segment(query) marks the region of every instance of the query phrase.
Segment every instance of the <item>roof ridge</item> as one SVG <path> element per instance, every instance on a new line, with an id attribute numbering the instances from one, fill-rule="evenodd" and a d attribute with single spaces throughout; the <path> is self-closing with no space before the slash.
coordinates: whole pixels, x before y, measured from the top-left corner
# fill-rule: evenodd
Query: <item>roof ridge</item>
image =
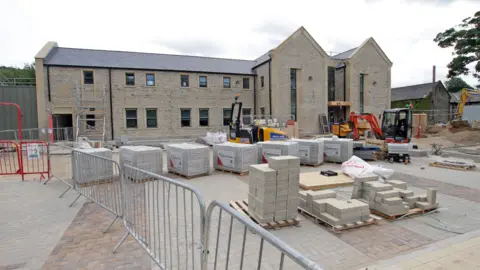
<path id="1" fill-rule="evenodd" d="M 142 54 L 157 55 L 174 56 L 191 57 L 200 58 L 206 58 L 224 60 L 231 60 L 240 61 L 255 62 L 255 60 L 240 59 L 230 58 L 215 57 L 207 56 L 201 56 L 182 54 L 174 54 L 160 53 L 144 52 L 128 51 L 116 50 L 96 49 L 79 48 L 65 47 L 56 47 L 56 49 L 66 49 L 79 50 L 90 51 L 111 52 L 119 52 L 123 53 Z"/>
<path id="2" fill-rule="evenodd" d="M 416 86 L 431 84 L 437 83 L 439 82 L 428 82 L 426 83 L 414 84 L 402 86 L 396 87 L 392 87 L 392 91 L 393 89 L 404 88 Z"/>

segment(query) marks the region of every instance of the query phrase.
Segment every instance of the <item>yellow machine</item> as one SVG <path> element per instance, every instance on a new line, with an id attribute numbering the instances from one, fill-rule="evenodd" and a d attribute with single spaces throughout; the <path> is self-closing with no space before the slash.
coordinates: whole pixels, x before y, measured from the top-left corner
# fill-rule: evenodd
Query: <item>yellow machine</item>
<path id="1" fill-rule="evenodd" d="M 469 90 L 465 88 L 461 90 L 463 91 L 462 92 L 461 95 L 459 99 L 457 116 L 456 118 L 460 120 L 461 120 L 466 103 L 468 103 L 470 97 L 473 96 L 480 96 L 480 90 Z"/>
<path id="2" fill-rule="evenodd" d="M 238 99 L 240 95 L 237 94 L 231 108 L 231 115 L 229 125 L 228 141 L 234 143 L 253 144 L 258 142 L 267 141 L 275 141 L 273 140 L 282 141 L 288 139 L 288 137 L 285 133 L 274 128 L 268 127 L 262 127 L 258 121 L 254 121 L 254 124 L 250 127 L 241 127 L 240 121 L 242 109 L 242 102 L 239 102 Z M 233 120 L 235 113 L 237 107 L 238 107 L 237 116 L 235 122 Z"/>
<path id="3" fill-rule="evenodd" d="M 348 122 L 343 122 L 339 123 L 333 123 L 331 127 L 331 130 L 332 134 L 337 136 L 343 138 L 350 136 L 350 133 L 351 135 L 353 130 L 352 130 Z"/>

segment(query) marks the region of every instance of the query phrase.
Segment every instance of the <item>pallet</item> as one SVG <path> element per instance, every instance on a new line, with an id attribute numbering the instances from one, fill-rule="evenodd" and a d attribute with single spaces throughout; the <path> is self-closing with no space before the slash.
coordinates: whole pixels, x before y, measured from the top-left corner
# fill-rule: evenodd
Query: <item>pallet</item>
<path id="1" fill-rule="evenodd" d="M 339 233 L 346 230 L 362 227 L 370 225 L 376 224 L 378 220 L 382 219 L 374 216 L 375 215 L 370 215 L 370 219 L 367 221 L 361 221 L 354 223 L 342 225 L 333 225 L 326 222 L 311 213 L 300 207 L 298 207 L 298 212 L 304 216 L 312 220 L 313 221 L 326 226 L 335 233 Z"/>
<path id="2" fill-rule="evenodd" d="M 438 208 L 431 209 L 427 210 L 425 210 L 418 208 L 413 208 L 415 209 L 410 209 L 407 214 L 392 215 L 388 215 L 373 209 L 370 209 L 370 212 L 375 215 L 379 216 L 388 220 L 393 221 L 403 217 L 408 218 L 418 216 L 438 210 Z"/>
<path id="3" fill-rule="evenodd" d="M 192 179 L 200 177 L 207 176 L 209 175 L 209 173 L 199 174 L 201 175 L 189 176 L 183 175 L 183 174 L 172 171 L 169 170 L 168 173 L 174 174 L 180 176 L 189 180 Z"/>
<path id="4" fill-rule="evenodd" d="M 226 170 L 220 169 L 215 169 L 216 171 L 220 171 L 225 173 L 236 174 L 240 176 L 245 176 L 249 174 L 248 170 L 247 172 L 238 172 Z"/>
<path id="5" fill-rule="evenodd" d="M 441 168 L 457 170 L 463 171 L 472 170 L 476 167 L 468 165 L 458 165 L 448 164 L 444 164 L 437 162 L 433 162 L 429 163 L 429 166 Z"/>
<path id="6" fill-rule="evenodd" d="M 301 164 L 301 166 L 310 167 L 318 167 L 323 164 Z"/>
<path id="7" fill-rule="evenodd" d="M 263 228 L 267 230 L 269 229 L 273 229 L 277 230 L 282 228 L 283 227 L 292 226 L 292 225 L 296 226 L 300 226 L 299 222 L 300 220 L 296 218 L 287 220 L 274 222 L 264 223 L 259 222 L 254 216 L 250 215 L 249 211 L 248 210 L 248 204 L 247 200 L 233 200 L 229 202 L 230 206 L 236 210 L 241 214 L 246 216 L 253 220 L 256 223 Z"/>

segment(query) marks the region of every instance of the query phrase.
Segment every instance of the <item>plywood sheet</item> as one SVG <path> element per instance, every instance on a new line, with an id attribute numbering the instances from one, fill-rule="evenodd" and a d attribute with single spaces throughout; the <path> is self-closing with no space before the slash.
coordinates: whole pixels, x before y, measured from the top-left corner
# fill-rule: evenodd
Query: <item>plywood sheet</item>
<path id="1" fill-rule="evenodd" d="M 319 171 L 318 172 L 300 173 L 300 187 L 305 190 L 321 190 L 334 188 L 344 186 L 348 186 L 353 185 L 354 180 L 339 171 L 337 176 L 331 176 L 329 177 L 321 175 Z"/>

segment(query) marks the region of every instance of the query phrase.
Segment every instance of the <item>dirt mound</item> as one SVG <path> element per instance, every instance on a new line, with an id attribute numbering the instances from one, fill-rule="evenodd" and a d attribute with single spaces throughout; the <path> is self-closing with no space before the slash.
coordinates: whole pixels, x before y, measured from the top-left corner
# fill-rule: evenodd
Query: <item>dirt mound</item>
<path id="1" fill-rule="evenodd" d="M 447 129 L 442 131 L 438 133 L 438 135 L 444 137 L 449 140 L 454 142 L 461 143 L 475 143 L 480 142 L 480 130 L 474 130 L 470 128 L 461 128 L 457 129 L 451 129 L 453 130 Z"/>

